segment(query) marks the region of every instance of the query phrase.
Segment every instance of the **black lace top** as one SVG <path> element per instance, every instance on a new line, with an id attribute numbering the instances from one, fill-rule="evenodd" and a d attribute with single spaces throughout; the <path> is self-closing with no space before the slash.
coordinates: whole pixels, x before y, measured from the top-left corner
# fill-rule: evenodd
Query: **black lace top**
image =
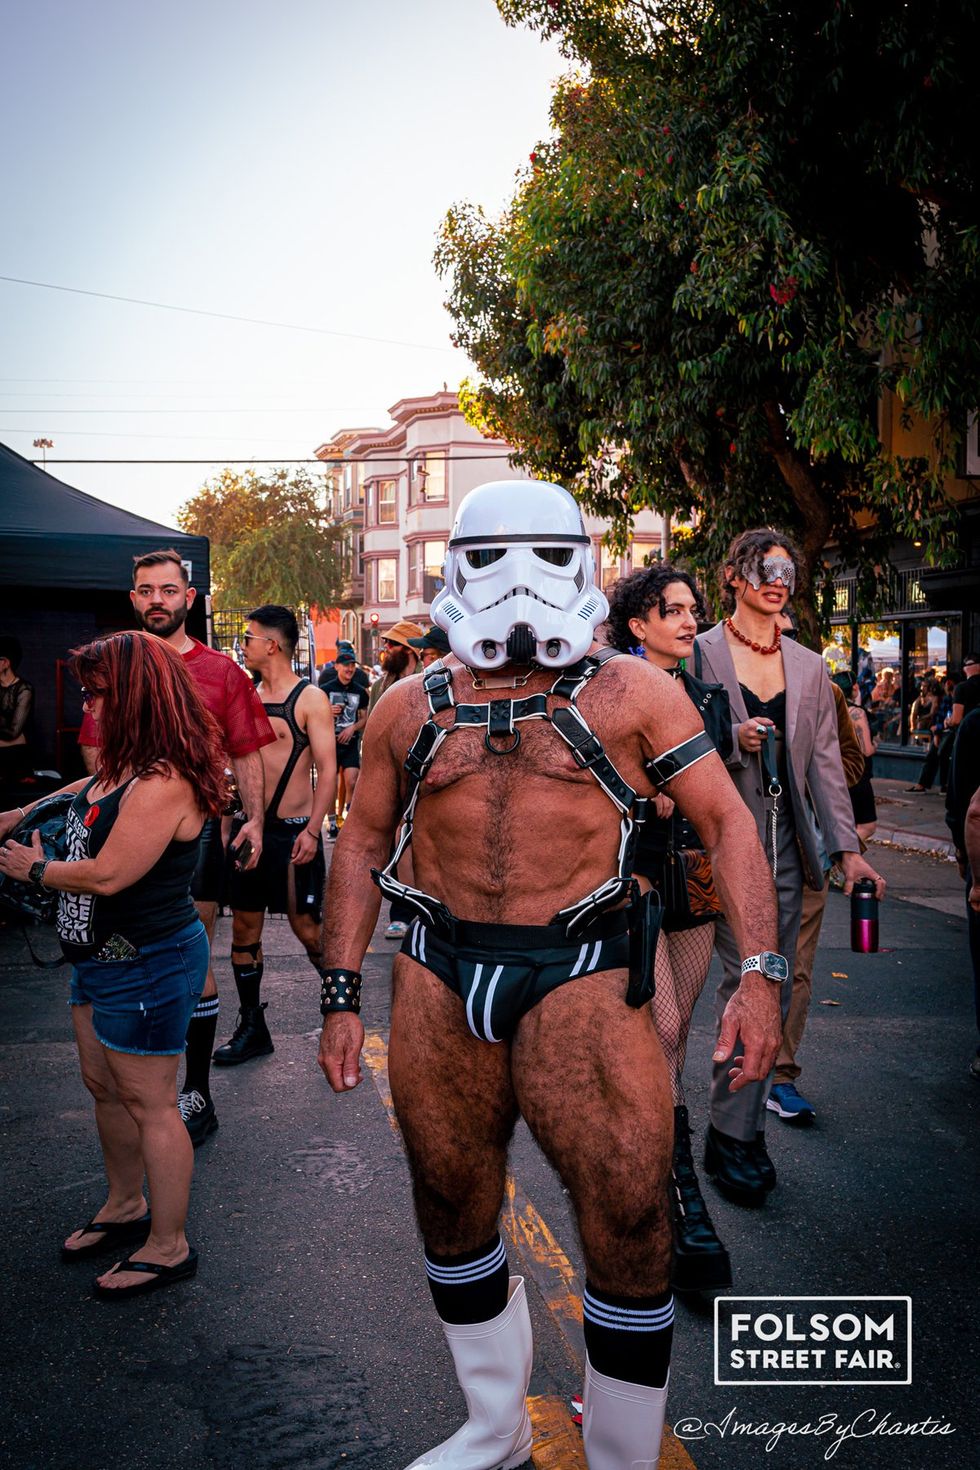
<path id="1" fill-rule="evenodd" d="M 26 733 L 26 726 L 32 709 L 34 692 L 32 686 L 21 678 L 9 685 L 0 685 L 0 740 L 11 742 Z"/>

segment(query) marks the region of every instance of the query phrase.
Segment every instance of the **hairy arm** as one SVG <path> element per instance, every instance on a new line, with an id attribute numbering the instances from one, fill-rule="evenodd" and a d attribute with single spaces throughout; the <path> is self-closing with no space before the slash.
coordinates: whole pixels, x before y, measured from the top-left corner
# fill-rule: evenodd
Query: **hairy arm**
<path id="1" fill-rule="evenodd" d="M 328 809 L 332 806 L 336 776 L 336 747 L 331 708 L 327 696 L 312 685 L 302 693 L 298 709 L 305 717 L 305 727 L 317 776 L 317 784 L 314 792 L 309 823 L 295 840 L 290 861 L 297 865 L 310 862 L 316 853 L 317 843 Z"/>
<path id="2" fill-rule="evenodd" d="M 355 799 L 333 851 L 324 905 L 324 967 L 359 971 L 377 921 L 381 896 L 371 877 L 371 869 L 385 867 L 400 814 L 401 766 L 394 739 L 407 695 L 396 691 L 380 710 L 374 710 L 366 733 L 362 757 L 362 772 Z M 361 1081 L 359 1059 L 364 1033 L 359 1017 L 349 1012 L 335 1012 L 324 1017 L 318 1062 L 334 1092 L 349 1091 Z"/>
<path id="3" fill-rule="evenodd" d="M 244 868 L 252 870 L 258 863 L 262 849 L 265 802 L 265 787 L 264 768 L 260 751 L 256 750 L 243 755 L 230 757 L 238 788 L 247 817 L 247 821 L 240 830 L 232 849 L 236 850 L 247 838 L 252 844 L 252 856 Z"/>
<path id="4" fill-rule="evenodd" d="M 742 958 L 767 950 L 778 951 L 778 915 L 775 889 L 751 813 L 741 799 L 721 759 L 711 753 L 669 781 L 665 789 L 685 817 L 695 826 L 711 859 L 713 877 Z M 764 1079 L 772 1068 L 781 1042 L 780 987 L 756 973 L 744 977 L 725 1009 L 714 1058 L 717 1062 L 731 1056 L 740 1035 L 743 1050 L 731 1072 L 730 1090 L 736 1091 L 747 1083 Z M 656 754 L 698 733 L 702 723 L 685 695 L 673 685 L 670 691 L 661 689 L 644 736 Z"/>

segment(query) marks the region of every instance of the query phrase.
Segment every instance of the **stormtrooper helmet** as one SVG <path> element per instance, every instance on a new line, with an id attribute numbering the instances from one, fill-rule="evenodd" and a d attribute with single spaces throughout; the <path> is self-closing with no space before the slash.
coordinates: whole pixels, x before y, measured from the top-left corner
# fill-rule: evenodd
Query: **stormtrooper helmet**
<path id="1" fill-rule="evenodd" d="M 574 664 L 590 650 L 595 629 L 608 615 L 607 599 L 595 583 L 594 555 L 577 503 L 565 489 L 546 482 L 516 480 L 483 484 L 467 494 L 460 506 L 451 533 L 444 570 L 445 585 L 431 604 L 431 620 L 447 633 L 452 652 L 467 666 L 489 671 L 509 662 L 559 668 Z"/>

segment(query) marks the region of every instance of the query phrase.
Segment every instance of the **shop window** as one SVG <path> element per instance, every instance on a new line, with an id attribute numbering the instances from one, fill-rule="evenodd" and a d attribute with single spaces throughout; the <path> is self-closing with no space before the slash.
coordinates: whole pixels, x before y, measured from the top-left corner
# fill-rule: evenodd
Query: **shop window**
<path id="1" fill-rule="evenodd" d="M 929 744 L 932 719 L 943 694 L 942 684 L 948 669 L 951 620 L 909 619 L 860 624 L 857 629 L 856 672 L 863 703 L 868 712 L 872 730 L 882 744 L 922 748 Z"/>

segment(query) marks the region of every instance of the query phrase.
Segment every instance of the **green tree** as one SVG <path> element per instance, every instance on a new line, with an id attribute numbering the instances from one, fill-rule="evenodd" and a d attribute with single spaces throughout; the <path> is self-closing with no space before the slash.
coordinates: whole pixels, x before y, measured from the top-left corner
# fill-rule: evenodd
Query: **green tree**
<path id="1" fill-rule="evenodd" d="M 340 529 L 328 522 L 322 481 L 304 470 L 280 468 L 261 476 L 251 468 L 241 472 L 225 468 L 180 509 L 177 519 L 182 531 L 210 537 L 216 607 L 239 607 L 273 602 L 290 606 L 305 604 L 325 609 L 335 605 L 341 587 Z"/>
<path id="2" fill-rule="evenodd" d="M 928 10 L 896 0 L 677 0 L 497 0 L 504 17 L 556 37 L 578 69 L 555 88 L 552 137 L 535 147 L 510 205 L 498 221 L 471 205 L 455 206 L 444 221 L 435 263 L 448 280 L 457 340 L 480 372 L 460 395 L 470 421 L 509 439 L 529 469 L 566 482 L 590 509 L 612 518 L 620 542 L 638 508 L 698 513 L 698 530 L 683 543 L 696 565 L 716 565 L 731 535 L 749 524 L 772 521 L 798 536 L 807 562 L 800 595 L 804 610 L 830 591 L 822 562 L 828 541 L 859 568 L 861 605 L 871 607 L 887 581 L 886 547 L 898 535 L 924 541 L 931 560 L 948 563 L 956 554 L 956 520 L 944 493 L 980 383 L 980 294 L 978 290 L 978 158 L 970 109 L 977 4 L 940 0 Z M 931 451 L 919 457 L 886 456 L 877 428 L 884 393 L 894 394 L 902 420 L 930 425 Z"/>

